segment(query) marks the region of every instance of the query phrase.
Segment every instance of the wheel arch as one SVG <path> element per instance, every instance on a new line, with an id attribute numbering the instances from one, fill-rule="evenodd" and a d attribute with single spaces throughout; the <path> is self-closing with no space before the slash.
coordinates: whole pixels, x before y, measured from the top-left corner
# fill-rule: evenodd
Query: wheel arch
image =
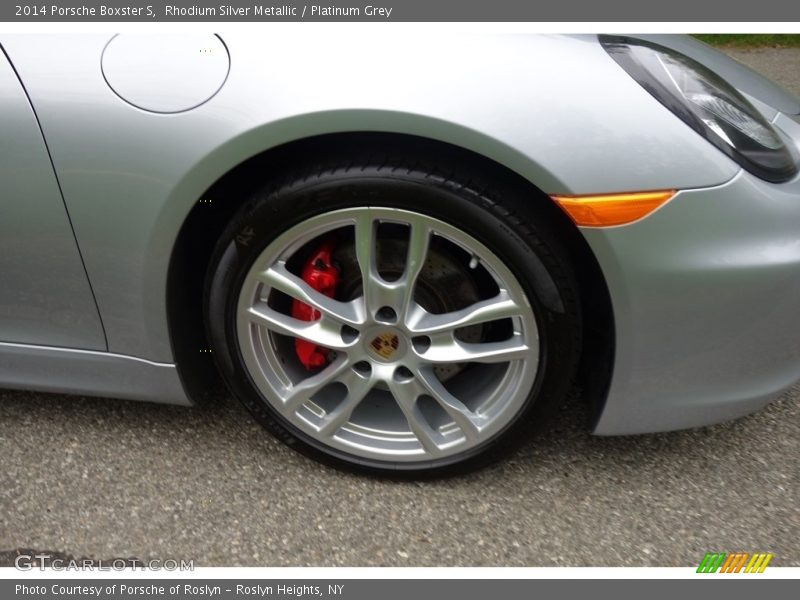
<path id="1" fill-rule="evenodd" d="M 279 178 L 282 172 L 310 161 L 325 161 L 327 157 L 348 154 L 366 157 L 380 153 L 395 152 L 446 153 L 453 161 L 488 178 L 498 178 L 531 197 L 545 213 L 567 248 L 578 272 L 585 323 L 591 324 L 583 341 L 579 384 L 583 397 L 592 407 L 592 419 L 596 420 L 601 411 L 610 382 L 613 363 L 614 329 L 611 301 L 602 272 L 590 248 L 577 228 L 542 189 L 566 189 L 560 181 L 514 150 L 474 132 L 454 137 L 467 145 L 430 136 L 441 132 L 441 125 L 428 129 L 428 135 L 364 130 L 336 131 L 290 139 L 264 150 L 253 151 L 250 141 L 238 145 L 235 140 L 197 167 L 185 180 L 196 179 L 195 171 L 214 172 L 206 163 L 223 164 L 222 174 L 203 188 L 195 187 L 194 197 L 182 223 L 170 255 L 167 277 L 167 320 L 173 356 L 188 396 L 197 401 L 221 387 L 204 329 L 201 301 L 207 268 L 215 243 L 227 224 L 250 193 L 267 179 Z M 296 131 L 287 123 L 283 131 Z"/>

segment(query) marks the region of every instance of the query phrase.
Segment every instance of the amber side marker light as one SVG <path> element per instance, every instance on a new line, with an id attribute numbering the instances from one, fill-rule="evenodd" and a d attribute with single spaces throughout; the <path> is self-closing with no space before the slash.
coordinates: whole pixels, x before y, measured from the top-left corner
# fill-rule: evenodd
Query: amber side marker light
<path id="1" fill-rule="evenodd" d="M 550 196 L 578 226 L 603 227 L 627 224 L 644 217 L 669 200 L 676 194 L 676 190 L 663 190 L 657 191 L 613 194 L 570 196 Z"/>

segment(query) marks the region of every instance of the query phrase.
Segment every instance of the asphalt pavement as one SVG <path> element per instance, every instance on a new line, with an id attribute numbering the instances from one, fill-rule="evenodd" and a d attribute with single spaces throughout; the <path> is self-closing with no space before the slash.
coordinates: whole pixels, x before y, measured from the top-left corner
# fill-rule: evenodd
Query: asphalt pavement
<path id="1" fill-rule="evenodd" d="M 0 563 L 8 563 L 13 549 L 24 548 L 100 558 L 127 557 L 194 560 L 197 566 L 303 566 L 307 565 L 388 566 L 696 566 L 707 551 L 773 552 L 773 565 L 800 565 L 800 387 L 796 387 L 763 411 L 737 421 L 690 431 L 620 438 L 595 438 L 586 433 L 587 410 L 576 400 L 563 407 L 550 432 L 528 443 L 507 461 L 474 474 L 442 481 L 396 482 L 346 474 L 319 465 L 291 451 L 268 435 L 230 398 L 195 409 L 131 402 L 0 390 Z M 800 92 L 800 50 L 732 51 L 738 59 Z"/>

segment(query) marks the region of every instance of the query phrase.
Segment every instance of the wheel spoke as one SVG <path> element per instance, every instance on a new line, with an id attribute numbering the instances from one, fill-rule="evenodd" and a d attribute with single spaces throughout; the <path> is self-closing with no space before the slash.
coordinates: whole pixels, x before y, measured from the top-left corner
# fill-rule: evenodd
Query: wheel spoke
<path id="1" fill-rule="evenodd" d="M 345 370 L 350 368 L 350 362 L 345 355 L 338 355 L 335 360 L 321 371 L 311 376 L 306 378 L 292 386 L 284 395 L 281 409 L 286 414 L 291 416 L 318 391 L 327 385 L 335 381 Z"/>
<path id="2" fill-rule="evenodd" d="M 424 352 L 417 355 L 425 362 L 432 363 L 456 363 L 467 362 L 490 363 L 501 363 L 528 358 L 532 355 L 532 351 L 528 345 L 524 343 L 521 335 L 515 334 L 506 340 L 497 342 L 471 343 L 462 342 L 446 334 L 440 334 L 447 337 L 443 340 L 434 337 L 431 346 Z"/>
<path id="3" fill-rule="evenodd" d="M 457 398 L 451 394 L 439 380 L 431 369 L 421 369 L 417 375 L 421 384 L 425 389 L 426 393 L 434 399 L 447 413 L 454 421 L 464 434 L 467 440 L 473 442 L 479 439 L 482 419 L 470 410 Z"/>
<path id="4" fill-rule="evenodd" d="M 250 321 L 266 328 L 276 333 L 306 340 L 332 350 L 345 350 L 353 345 L 354 341 L 346 342 L 342 339 L 340 326 L 329 319 L 323 318 L 317 321 L 302 321 L 274 310 L 264 302 L 249 308 L 246 313 Z"/>
<path id="5" fill-rule="evenodd" d="M 431 232 L 430 227 L 422 221 L 414 220 L 409 222 L 410 232 L 404 272 L 400 279 L 391 282 L 384 280 L 378 272 L 376 261 L 376 230 L 377 222 L 367 213 L 356 220 L 355 235 L 356 256 L 361 274 L 364 303 L 369 314 L 374 314 L 379 309 L 385 306 L 391 307 L 396 313 L 399 322 L 404 322 L 409 309 L 413 304 L 414 290 L 418 276 L 425 264 Z"/>
<path id="6" fill-rule="evenodd" d="M 460 310 L 441 314 L 433 314 L 418 309 L 416 313 L 418 317 L 409 326 L 413 333 L 417 335 L 425 334 L 430 335 L 444 332 L 453 331 L 459 328 L 521 315 L 523 311 L 508 295 L 505 291 L 501 291 L 497 296 L 473 304 Z"/>
<path id="7" fill-rule="evenodd" d="M 417 403 L 420 392 L 419 384 L 412 380 L 404 382 L 398 382 L 393 380 L 388 383 L 390 390 L 403 413 L 410 428 L 426 452 L 433 457 L 441 454 L 441 449 L 438 440 L 442 436 L 430 426 L 421 412 Z"/>
<path id="8" fill-rule="evenodd" d="M 400 322 L 405 322 L 407 312 L 412 305 L 416 281 L 425 264 L 427 256 L 431 231 L 429 226 L 423 222 L 416 220 L 409 224 L 410 229 L 409 240 L 404 273 L 398 284 L 399 292 L 399 309 L 398 314 Z"/>
<path id="9" fill-rule="evenodd" d="M 352 413 L 372 388 L 374 383 L 371 377 L 364 377 L 355 373 L 352 369 L 339 377 L 337 381 L 344 384 L 348 391 L 344 399 L 329 413 L 324 418 L 319 428 L 318 433 L 324 436 L 332 436 L 349 420 Z"/>
<path id="10" fill-rule="evenodd" d="M 376 224 L 373 220 L 368 210 L 357 217 L 355 228 L 355 243 L 356 257 L 361 274 L 364 305 L 369 314 L 373 314 L 382 304 L 379 297 L 384 286 L 377 271 L 376 262 Z"/>
<path id="11" fill-rule="evenodd" d="M 356 303 L 346 303 L 338 301 L 325 295 L 314 289 L 304 281 L 286 269 L 285 263 L 281 262 L 255 275 L 258 280 L 310 306 L 325 316 L 351 326 L 357 326 L 363 323 L 364 319 L 360 312 Z"/>

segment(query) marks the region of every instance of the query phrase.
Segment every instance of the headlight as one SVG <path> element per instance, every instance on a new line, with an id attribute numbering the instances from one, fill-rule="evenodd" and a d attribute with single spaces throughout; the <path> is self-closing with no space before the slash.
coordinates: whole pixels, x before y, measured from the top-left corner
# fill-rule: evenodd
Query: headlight
<path id="1" fill-rule="evenodd" d="M 750 172 L 771 182 L 784 182 L 798 173 L 797 160 L 774 129 L 744 96 L 722 78 L 698 62 L 682 54 L 659 45 L 625 37 L 600 35 L 600 42 L 610 56 L 650 94 L 701 135 Z"/>

